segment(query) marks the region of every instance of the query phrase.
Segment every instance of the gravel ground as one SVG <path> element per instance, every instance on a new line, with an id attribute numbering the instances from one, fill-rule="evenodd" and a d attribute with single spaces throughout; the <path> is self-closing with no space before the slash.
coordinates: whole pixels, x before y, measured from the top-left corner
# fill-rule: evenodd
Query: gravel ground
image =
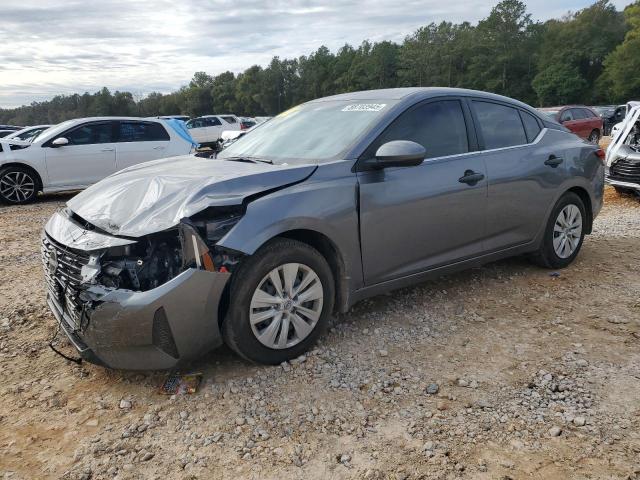
<path id="1" fill-rule="evenodd" d="M 6 478 L 101 478 L 412 479 L 425 478 L 522 479 L 640 479 L 640 202 L 608 190 L 606 205 L 575 264 L 556 275 L 531 265 L 522 257 L 500 262 L 359 303 L 347 314 L 340 316 L 315 350 L 288 365 L 268 367 L 246 364 L 223 347 L 193 365 L 191 371 L 203 372 L 203 382 L 196 395 L 172 397 L 157 394 L 164 374 L 109 371 L 89 364 L 73 365 L 53 353 L 46 344 L 55 332 L 53 317 L 47 312 L 38 250 L 40 226 L 68 197 L 49 197 L 33 206 L 0 208 L 0 371 L 0 473 Z"/>

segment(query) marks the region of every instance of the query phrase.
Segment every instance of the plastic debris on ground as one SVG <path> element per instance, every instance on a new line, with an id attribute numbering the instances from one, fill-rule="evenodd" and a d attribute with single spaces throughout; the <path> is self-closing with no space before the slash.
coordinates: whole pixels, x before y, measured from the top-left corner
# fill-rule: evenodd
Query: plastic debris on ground
<path id="1" fill-rule="evenodd" d="M 188 374 L 170 373 L 165 379 L 159 389 L 159 393 L 166 395 L 175 395 L 192 394 L 196 393 L 202 379 L 202 373 L 192 373 Z"/>

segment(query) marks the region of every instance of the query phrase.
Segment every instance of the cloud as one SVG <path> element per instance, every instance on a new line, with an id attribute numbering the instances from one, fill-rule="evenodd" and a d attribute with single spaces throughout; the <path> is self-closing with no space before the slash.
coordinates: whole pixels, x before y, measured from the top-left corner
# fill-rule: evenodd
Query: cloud
<path id="1" fill-rule="evenodd" d="M 254 64 L 266 65 L 275 54 L 285 59 L 308 54 L 324 44 L 334 51 L 346 43 L 358 45 L 365 39 L 399 41 L 419 27 L 434 21 L 478 21 L 489 13 L 492 4 L 478 0 L 447 2 L 440 0 L 373 0 L 367 1 L 345 0 L 270 0 L 185 0 L 178 2 L 167 0 L 102 0 L 98 2 L 82 0 L 23 0 L 3 7 L 0 39 L 0 107 L 10 107 L 48 98 L 58 94 L 98 90 L 101 86 L 143 94 L 153 91 L 171 91 L 188 82 L 196 70 L 214 74 L 229 70 L 239 72 Z M 537 0 L 529 2 L 529 10 L 536 19 L 544 20 L 586 7 L 590 2 L 571 0 Z M 618 0 L 613 2 L 621 9 L 624 5 Z"/>

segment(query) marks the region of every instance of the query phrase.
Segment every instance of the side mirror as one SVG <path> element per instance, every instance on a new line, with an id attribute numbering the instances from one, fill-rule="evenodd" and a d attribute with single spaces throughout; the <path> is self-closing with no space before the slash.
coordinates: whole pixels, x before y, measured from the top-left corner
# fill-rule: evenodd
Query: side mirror
<path id="1" fill-rule="evenodd" d="M 70 144 L 69 143 L 68 139 L 64 137 L 59 137 L 55 139 L 51 144 L 52 147 L 57 148 L 63 146 Z"/>
<path id="2" fill-rule="evenodd" d="M 426 151 L 424 147 L 416 142 L 404 140 L 395 140 L 384 144 L 379 147 L 375 155 L 375 165 L 380 168 L 393 167 L 407 167 L 420 165 L 424 160 L 426 155 Z"/>

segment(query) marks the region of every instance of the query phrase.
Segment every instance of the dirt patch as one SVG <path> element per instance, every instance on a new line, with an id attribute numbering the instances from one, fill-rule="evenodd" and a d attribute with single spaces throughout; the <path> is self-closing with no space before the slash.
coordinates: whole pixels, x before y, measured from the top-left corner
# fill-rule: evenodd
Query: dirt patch
<path id="1" fill-rule="evenodd" d="M 56 329 L 46 306 L 39 254 L 39 232 L 44 222 L 67 198 L 57 196 L 27 207 L 0 207 L 0 365 L 3 381 L 0 391 L 0 472 L 7 478 L 145 478 L 378 479 L 451 478 L 496 479 L 585 479 L 640 478 L 640 202 L 607 189 L 605 206 L 574 265 L 554 276 L 518 257 L 361 302 L 339 318 L 314 351 L 288 366 L 268 367 L 246 364 L 223 347 L 195 363 L 192 370 L 204 372 L 204 381 L 197 395 L 171 398 L 156 393 L 164 374 L 109 371 L 87 364 L 79 366 L 64 361 L 46 346 Z"/>

